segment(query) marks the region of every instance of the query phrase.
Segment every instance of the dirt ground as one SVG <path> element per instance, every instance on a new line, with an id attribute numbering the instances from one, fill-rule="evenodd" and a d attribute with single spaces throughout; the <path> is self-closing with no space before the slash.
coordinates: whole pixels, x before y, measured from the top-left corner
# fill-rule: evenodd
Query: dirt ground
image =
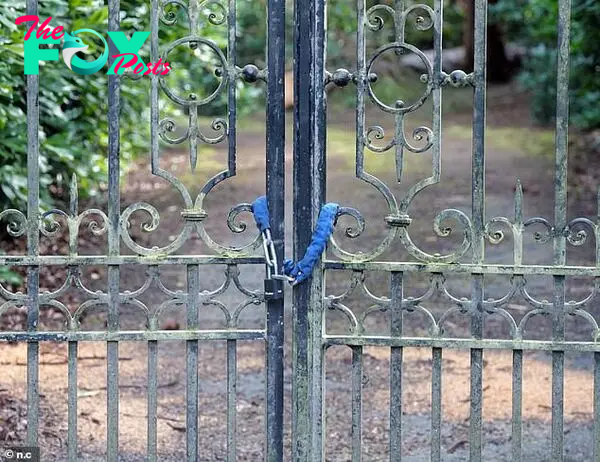
<path id="1" fill-rule="evenodd" d="M 518 176 L 524 186 L 524 217 L 541 216 L 553 220 L 553 132 L 533 127 L 510 87 L 497 87 L 490 92 L 486 188 L 486 216 L 512 216 L 514 188 Z M 445 207 L 471 211 L 471 121 L 467 112 L 445 113 L 442 143 L 442 177 L 440 183 L 422 192 L 413 202 L 411 232 L 415 242 L 430 251 L 444 252 L 456 245 L 458 238 L 438 239 L 432 231 L 433 218 Z M 354 129 L 351 111 L 343 117 L 332 108 L 330 112 L 327 176 L 327 199 L 360 210 L 367 222 L 366 232 L 352 243 L 336 235 L 350 249 L 369 249 L 378 243 L 385 228 L 385 203 L 372 187 L 354 178 Z M 232 236 L 225 223 L 230 207 L 264 194 L 264 133 L 260 119 L 242 124 L 238 134 L 238 176 L 219 185 L 207 198 L 207 231 L 225 242 L 248 242 L 255 234 L 252 225 L 242 236 Z M 106 353 L 104 343 L 80 343 L 78 423 L 79 452 L 81 461 L 105 461 L 106 429 Z M 158 447 L 161 461 L 181 461 L 185 453 L 185 342 L 162 342 L 159 347 Z M 122 461 L 146 460 L 147 344 L 123 341 L 120 345 L 120 443 Z M 238 342 L 238 460 L 261 461 L 265 440 L 263 426 L 265 409 L 264 346 L 261 342 Z M 226 346 L 224 342 L 201 343 L 199 366 L 200 398 L 200 461 L 217 461 L 226 459 Z M 431 393 L 431 352 L 425 349 L 405 348 L 403 375 L 403 456 L 406 461 L 429 461 Z M 42 344 L 40 369 L 42 461 L 66 461 L 67 409 L 66 345 Z M 511 352 L 487 350 L 484 354 L 484 460 L 498 462 L 511 459 Z M 547 354 L 525 353 L 523 372 L 523 460 L 550 461 L 551 365 Z M 444 461 L 467 461 L 469 450 L 469 352 L 449 350 L 443 353 L 442 453 Z M 565 461 L 592 461 L 593 381 L 590 355 L 565 355 Z M 389 349 L 368 347 L 364 355 L 363 456 L 365 461 L 388 461 L 389 397 Z M 327 461 L 348 461 L 351 453 L 351 351 L 345 347 L 331 347 L 326 354 Z M 151 176 L 146 159 L 123 180 L 123 207 L 143 199 L 159 209 L 162 221 L 156 232 L 135 237 L 146 245 L 164 245 L 175 238 L 180 228 L 181 199 L 167 183 Z M 0 438 L 18 443 L 24 439 L 24 401 L 26 394 L 26 345 L 0 345 L 0 404 L 9 411 L 17 430 Z M 196 173 L 190 173 L 188 155 L 181 151 L 168 152 L 163 159 L 164 167 L 178 174 L 193 191 L 199 191 L 204 181 L 224 166 L 226 146 L 201 148 Z M 395 185 L 394 156 L 369 153 L 366 160 L 366 169 L 386 182 L 398 195 L 430 171 L 431 155 L 406 153 L 403 183 Z M 285 429 L 286 461 L 290 447 L 291 339 L 289 290 L 286 311 Z M 291 223 L 292 135 L 288 130 L 287 144 L 286 251 L 291 256 Z M 551 263 L 552 244 L 535 244 L 531 238 L 525 242 L 525 263 Z M 161 267 L 161 281 L 172 290 L 185 289 L 186 275 L 184 267 Z M 488 263 L 512 263 L 512 242 L 509 236 L 503 243 L 486 248 Z M 133 290 L 143 284 L 145 268 L 124 267 L 121 273 L 121 290 Z M 594 253 L 593 240 L 578 248 L 570 247 L 568 257 L 571 264 L 591 263 Z M 243 314 L 241 325 L 246 328 L 262 327 L 265 315 L 263 306 L 250 306 Z M 569 299 L 583 299 L 592 287 L 593 281 L 575 277 L 568 281 Z M 223 268 L 202 268 L 201 289 L 215 289 L 223 279 Z M 84 281 L 94 290 L 106 288 L 105 268 L 85 268 Z M 508 277 L 491 277 L 486 280 L 486 297 L 501 297 L 509 287 Z M 91 239 L 81 232 L 81 253 L 102 254 L 106 247 L 105 237 Z M 527 289 L 539 299 L 551 298 L 549 278 L 531 278 Z M 262 283 L 262 268 L 239 268 L 244 286 L 259 289 Z M 507 338 L 507 328 L 492 315 L 485 322 L 486 338 Z M 201 327 L 222 326 L 222 315 L 213 307 L 201 307 Z M 406 296 L 417 296 L 428 286 L 427 277 L 408 274 Z M 588 194 L 570 206 L 569 217 L 595 209 L 595 194 Z M 527 338 L 550 339 L 551 327 L 546 319 L 531 323 Z M 350 278 L 346 272 L 328 275 L 327 294 L 340 293 Z M 386 295 L 389 290 L 385 276 L 367 273 L 367 285 L 375 294 Z M 589 339 L 589 327 L 568 318 L 568 339 Z M 448 285 L 456 296 L 470 296 L 468 278 L 448 277 Z M 143 328 L 138 313 L 123 307 L 121 329 Z M 180 310 L 161 318 L 161 327 L 175 329 L 185 325 L 185 313 Z M 104 329 L 106 315 L 101 310 L 85 318 L 82 329 Z M 464 337 L 468 320 L 457 316 L 450 319 L 448 335 Z M 387 333 L 389 319 L 375 315 L 367 322 L 370 333 Z M 406 317 L 405 335 L 423 333 L 423 319 Z M 64 268 L 43 278 L 46 290 L 60 285 L 65 275 Z M 245 297 L 230 289 L 218 299 L 231 309 Z M 159 304 L 161 295 L 151 289 L 141 298 L 151 310 Z M 437 316 L 449 307 L 447 302 L 434 298 L 426 306 Z M 205 250 L 196 238 L 185 245 L 179 253 L 199 253 Z M 342 319 L 333 312 L 327 326 L 332 333 L 344 328 Z M 384 259 L 408 259 L 402 248 L 394 245 Z M 508 310 L 519 319 L 529 307 L 517 300 Z M 391 122 L 378 115 L 367 122 L 391 129 Z M 352 309 L 360 314 L 366 307 L 363 299 L 352 299 Z M 74 290 L 64 301 L 74 308 L 81 298 Z M 21 318 L 12 311 L 10 329 L 20 329 Z M 48 319 L 46 328 L 57 328 L 57 320 Z M 61 251 L 45 241 L 49 253 Z M 588 309 L 598 319 L 598 307 Z"/>

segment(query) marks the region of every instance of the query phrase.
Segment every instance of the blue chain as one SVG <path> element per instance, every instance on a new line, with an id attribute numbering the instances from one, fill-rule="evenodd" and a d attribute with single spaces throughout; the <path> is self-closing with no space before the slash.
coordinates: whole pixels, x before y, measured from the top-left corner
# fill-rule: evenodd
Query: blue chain
<path id="1" fill-rule="evenodd" d="M 338 214 L 339 206 L 335 203 L 327 203 L 321 208 L 315 229 L 312 236 L 311 241 L 302 259 L 295 264 L 292 259 L 286 259 L 283 264 L 283 272 L 294 286 L 310 277 L 318 260 L 323 253 L 330 237 L 333 233 L 336 219 Z M 270 228 L 268 206 L 267 200 L 265 196 L 261 196 L 255 200 L 252 206 L 253 214 L 258 228 L 264 238 L 265 234 Z"/>

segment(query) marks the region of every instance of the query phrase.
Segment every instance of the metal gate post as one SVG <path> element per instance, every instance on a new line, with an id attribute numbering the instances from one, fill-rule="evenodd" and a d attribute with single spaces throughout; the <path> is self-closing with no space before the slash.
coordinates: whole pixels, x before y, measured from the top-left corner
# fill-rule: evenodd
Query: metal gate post
<path id="1" fill-rule="evenodd" d="M 266 171 L 266 190 L 271 220 L 271 234 L 278 263 L 283 261 L 284 250 L 285 190 L 285 120 L 284 91 L 285 53 L 285 0 L 268 0 L 267 84 Z M 266 300 L 267 317 L 266 372 L 266 409 L 267 407 L 265 452 L 267 462 L 283 461 L 283 381 L 284 299 L 277 297 Z"/>
<path id="2" fill-rule="evenodd" d="M 325 14 L 325 0 L 295 0 L 294 99 L 295 106 L 294 121 L 294 170 L 293 181 L 294 203 L 294 259 L 300 259 L 309 244 L 317 216 L 325 197 L 325 139 L 326 117 L 324 91 Z M 323 434 L 323 399 L 324 375 L 322 331 L 323 271 L 320 264 L 316 267 L 311 279 L 295 287 L 293 293 L 293 332 L 292 461 L 318 462 L 324 459 Z"/>

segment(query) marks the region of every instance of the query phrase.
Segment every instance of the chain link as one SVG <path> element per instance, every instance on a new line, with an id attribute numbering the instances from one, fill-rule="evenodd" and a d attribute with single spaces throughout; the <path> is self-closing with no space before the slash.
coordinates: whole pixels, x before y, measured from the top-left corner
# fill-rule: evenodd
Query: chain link
<path id="1" fill-rule="evenodd" d="M 290 277 L 283 274 L 279 274 L 279 265 L 274 244 L 271 234 L 270 229 L 267 229 L 261 233 L 262 239 L 263 248 L 265 256 L 265 260 L 267 265 L 267 279 L 273 279 L 284 280 L 292 283 L 294 279 Z"/>

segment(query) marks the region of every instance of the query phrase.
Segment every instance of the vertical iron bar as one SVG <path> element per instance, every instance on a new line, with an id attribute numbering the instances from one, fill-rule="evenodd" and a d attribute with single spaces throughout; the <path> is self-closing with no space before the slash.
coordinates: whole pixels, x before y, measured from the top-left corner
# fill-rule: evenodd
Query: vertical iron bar
<path id="1" fill-rule="evenodd" d="M 596 462 L 600 461 L 600 352 L 594 352 L 594 388 L 593 397 L 594 403 L 593 407 L 594 417 L 594 427 L 593 431 L 594 447 L 594 456 L 593 460 Z"/>
<path id="2" fill-rule="evenodd" d="M 563 461 L 563 446 L 564 434 L 563 430 L 564 416 L 564 351 L 552 351 L 552 437 L 551 452 L 553 461 Z M 553 340 L 564 341 L 564 315 L 565 293 L 565 280 L 564 276 L 554 276 L 553 319 Z"/>
<path id="3" fill-rule="evenodd" d="M 432 182 L 439 183 L 441 172 L 441 158 L 442 136 L 442 93 L 441 84 L 438 76 L 441 76 L 442 70 L 442 59 L 443 17 L 443 10 L 444 0 L 434 0 L 434 11 L 435 15 L 434 22 L 434 37 L 433 46 L 434 50 L 433 73 L 434 83 L 432 93 L 432 128 L 434 140 L 432 148 Z"/>
<path id="4" fill-rule="evenodd" d="M 28 131 L 27 162 L 27 186 L 28 190 L 27 209 L 27 256 L 39 256 L 39 250 L 39 141 L 38 135 L 39 123 L 39 75 L 27 75 L 27 127 Z M 27 375 L 28 379 L 27 398 L 27 445 L 32 446 L 37 446 L 38 438 L 39 414 L 39 343 L 35 341 L 29 341 L 27 347 Z M 39 266 L 33 265 L 27 268 L 27 331 L 37 331 L 39 315 Z M 27 0 L 27 14 L 32 15 L 37 15 L 38 9 L 37 0 Z"/>
<path id="5" fill-rule="evenodd" d="M 228 28 L 227 59 L 229 79 L 228 90 L 228 171 L 227 176 L 233 176 L 236 172 L 237 126 L 237 101 L 236 94 L 237 78 L 236 59 L 237 61 L 236 51 L 237 19 L 236 0 L 229 0 L 228 5 L 228 18 L 227 22 Z M 269 18 L 268 23 L 272 20 Z"/>
<path id="6" fill-rule="evenodd" d="M 474 76 L 473 127 L 472 182 L 472 224 L 476 233 L 473 239 L 473 263 L 481 263 L 484 259 L 485 194 L 485 140 L 486 118 L 486 73 L 487 7 L 487 0 L 476 0 L 475 7 L 474 58 Z"/>
<path id="7" fill-rule="evenodd" d="M 148 462 L 157 462 L 157 408 L 158 404 L 157 395 L 158 389 L 157 385 L 158 381 L 158 342 L 151 339 L 148 343 L 148 371 L 147 420 L 147 444 Z"/>
<path id="8" fill-rule="evenodd" d="M 563 232 L 566 226 L 567 210 L 567 174 L 568 140 L 569 98 L 568 92 L 569 70 L 570 11 L 571 7 L 571 0 L 559 0 L 558 31 L 557 80 L 556 124 L 555 143 L 555 227 L 556 233 L 554 241 L 554 256 L 555 264 L 564 265 L 566 261 L 566 241 Z"/>
<path id="9" fill-rule="evenodd" d="M 394 10 L 395 16 L 394 14 L 395 26 L 396 30 L 395 31 L 396 35 L 395 40 L 398 42 L 405 42 L 405 25 L 402 20 L 402 16 L 404 12 L 406 6 L 405 4 L 405 0 L 394 0 Z"/>
<path id="10" fill-rule="evenodd" d="M 237 394 L 237 340 L 227 340 L 227 462 L 236 462 L 236 438 Z M 270 439 L 267 444 L 270 444 Z"/>
<path id="11" fill-rule="evenodd" d="M 110 256 L 117 256 L 120 252 L 119 222 L 120 216 L 120 112 L 120 75 L 108 75 L 108 197 L 109 201 L 108 210 L 109 225 L 108 244 L 108 252 Z M 118 462 L 119 409 L 119 385 L 118 342 L 110 340 L 107 344 L 107 462 Z M 108 318 L 108 330 L 112 332 L 119 330 L 119 299 L 120 269 L 118 265 L 108 265 L 108 293 L 109 297 Z M 118 31 L 120 24 L 120 0 L 109 0 L 108 7 L 108 31 Z M 114 62 L 113 53 L 109 53 L 109 67 Z M 111 41 L 110 46 L 112 51 L 114 46 Z"/>
<path id="12" fill-rule="evenodd" d="M 365 130 L 365 95 L 367 91 L 366 72 L 366 52 L 365 23 L 366 7 L 365 0 L 357 0 L 357 33 L 356 38 L 357 42 L 356 46 L 357 48 L 356 61 L 358 78 L 356 80 L 356 151 L 355 174 L 357 178 L 364 178 L 365 175 L 364 168 Z"/>
<path id="13" fill-rule="evenodd" d="M 554 225 L 555 229 L 554 240 L 554 265 L 566 265 L 566 245 L 565 232 L 567 224 L 567 174 L 569 97 L 568 93 L 569 65 L 570 17 L 571 0 L 559 0 L 558 10 L 558 31 L 557 76 L 556 123 L 555 144 L 555 188 Z M 564 387 L 564 351 L 552 351 L 552 458 L 556 461 L 563 461 Z M 553 319 L 553 341 L 564 341 L 565 305 L 565 276 L 554 276 Z"/>
<path id="14" fill-rule="evenodd" d="M 237 26 L 237 0 L 228 0 L 228 18 L 227 22 L 228 28 L 227 57 L 229 79 L 228 92 L 228 176 L 233 176 L 236 172 L 237 126 L 236 66 L 237 58 L 236 44 Z M 232 462 L 236 460 L 237 447 L 236 443 L 237 425 L 237 341 L 228 339 L 227 344 L 227 461 Z M 267 408 L 270 403 L 267 399 Z"/>
<path id="15" fill-rule="evenodd" d="M 439 79 L 442 69 L 442 38 L 443 16 L 443 0 L 434 0 L 434 7 L 435 16 L 434 21 L 434 50 L 433 73 L 434 85 L 432 94 L 433 100 L 433 123 L 432 128 L 436 141 L 433 146 L 432 155 L 432 181 L 438 182 L 440 177 L 441 161 L 441 106 L 442 102 L 441 87 Z M 442 382 L 442 348 L 432 348 L 432 386 L 431 391 L 432 395 L 431 408 L 431 438 L 430 449 L 432 462 L 439 462 L 441 458 Z"/>
<path id="16" fill-rule="evenodd" d="M 593 422 L 594 420 L 593 431 L 594 447 L 593 460 L 596 462 L 600 462 L 600 352 L 594 352 L 594 370 L 593 393 Z M 600 229 L 596 228 L 595 242 L 596 246 L 596 266 L 600 266 Z M 597 204 L 596 225 L 600 224 L 600 189 L 597 190 Z M 600 278 L 594 278 L 595 287 L 599 286 L 600 282 Z"/>
<path id="17" fill-rule="evenodd" d="M 159 168 L 159 136 L 158 132 L 159 118 L 158 76 L 153 73 L 150 74 L 151 84 L 151 104 L 150 125 L 151 137 L 150 141 L 151 147 L 151 166 L 153 175 Z M 158 13 L 159 9 L 159 0 L 152 0 L 151 7 L 151 62 L 156 63 L 159 58 L 159 41 L 158 39 L 159 25 Z"/>
<path id="18" fill-rule="evenodd" d="M 474 232 L 473 245 L 473 263 L 478 264 L 483 263 L 484 259 L 485 193 L 485 140 L 486 118 L 486 77 L 487 55 L 487 0 L 477 0 L 475 4 L 474 21 L 474 72 L 473 133 L 472 178 L 472 219 Z M 470 425 L 470 461 L 481 461 L 482 443 L 482 407 L 483 349 L 471 349 Z M 483 286 L 484 280 L 482 274 L 472 274 L 471 335 L 477 339 L 483 338 Z"/>
<path id="19" fill-rule="evenodd" d="M 68 341 L 68 427 L 67 444 L 68 458 L 69 462 L 76 462 L 78 449 L 77 435 L 78 431 L 77 426 L 77 415 L 78 411 L 77 407 L 78 395 L 77 389 L 78 385 L 78 381 L 77 377 L 78 371 L 78 341 Z M 77 183 L 74 175 L 71 186 L 70 211 L 71 216 L 78 216 L 78 209 Z M 68 274 L 78 273 L 79 269 L 75 266 L 68 266 Z M 70 245 L 69 255 L 77 255 L 76 244 Z M 76 242 L 77 236 L 69 236 L 71 243 Z"/>
<path id="20" fill-rule="evenodd" d="M 186 343 L 186 372 L 187 376 L 186 391 L 186 412 L 187 462 L 197 462 L 198 458 L 198 395 L 199 391 L 198 372 L 198 352 L 199 344 L 198 340 L 188 340 Z M 187 329 L 192 330 L 198 328 L 199 314 L 198 310 L 199 296 L 199 265 L 195 264 L 191 264 L 187 266 L 187 298 L 186 302 L 187 318 Z"/>
<path id="21" fill-rule="evenodd" d="M 294 259 L 303 254 L 299 245 L 301 241 L 305 247 L 309 244 L 307 232 L 302 232 L 306 223 L 312 223 L 313 209 L 311 200 L 300 201 L 304 198 L 312 199 L 312 183 L 310 175 L 309 163 L 314 161 L 312 153 L 305 152 L 311 147 L 311 138 L 303 135 L 310 132 L 310 96 L 311 92 L 309 79 L 312 62 L 305 57 L 313 53 L 311 43 L 308 39 L 312 9 L 311 0 L 295 0 L 294 7 L 295 23 L 294 38 L 295 42 L 294 57 L 294 133 L 293 195 Z M 308 402 L 309 397 L 308 376 L 309 372 L 308 349 L 308 308 L 310 293 L 307 285 L 301 285 L 294 288 L 293 292 L 292 367 L 292 436 L 292 457 L 295 462 L 310 461 L 309 407 L 302 404 Z M 303 162 L 300 157 L 303 150 L 306 156 Z M 304 194 L 300 193 L 302 186 L 306 188 Z"/>
<path id="22" fill-rule="evenodd" d="M 352 354 L 352 462 L 361 462 L 362 456 L 362 388 L 363 366 L 363 351 L 362 346 L 351 346 Z"/>
<path id="23" fill-rule="evenodd" d="M 470 461 L 481 461 L 482 443 L 482 399 L 483 389 L 482 385 L 483 377 L 483 348 L 471 349 L 470 403 Z M 472 274 L 472 305 L 471 330 L 472 334 L 475 339 L 481 339 L 483 331 L 483 313 L 482 308 L 483 286 L 483 274 Z"/>
<path id="24" fill-rule="evenodd" d="M 78 342 L 74 341 L 69 341 L 68 344 L 68 436 L 67 440 L 68 458 L 68 462 L 77 462 L 77 385 L 78 381 L 77 377 L 78 367 L 77 357 L 78 353 Z"/>
<path id="25" fill-rule="evenodd" d="M 431 429 L 431 462 L 440 462 L 441 458 L 441 410 L 442 388 L 442 348 L 432 348 L 432 406 Z"/>
<path id="26" fill-rule="evenodd" d="M 365 23 L 366 7 L 365 0 L 357 0 L 357 33 L 356 37 L 357 43 L 356 56 L 357 60 L 356 101 L 356 177 L 361 178 L 364 174 L 364 151 L 365 97 L 367 80 L 366 71 L 366 54 Z M 361 462 L 362 433 L 361 421 L 362 417 L 362 348 L 352 346 L 352 462 Z"/>
<path id="27" fill-rule="evenodd" d="M 325 14 L 326 2 L 322 0 L 295 0 L 295 40 L 294 63 L 295 90 L 294 135 L 294 259 L 301 258 L 309 244 L 318 212 L 325 197 L 325 129 L 324 67 L 325 45 Z M 293 298 L 294 323 L 293 330 L 293 403 L 292 407 L 293 461 L 318 462 L 324 460 L 323 425 L 324 350 L 322 340 L 323 269 L 319 261 L 310 280 L 294 287 Z"/>
<path id="28" fill-rule="evenodd" d="M 157 462 L 157 413 L 158 399 L 157 395 L 158 391 L 157 385 L 158 381 L 158 341 L 148 341 L 148 379 L 149 383 L 147 401 L 148 399 L 147 426 L 147 444 L 148 462 Z M 159 136 L 157 132 L 159 120 L 158 93 L 158 77 L 152 73 L 150 75 L 151 81 L 150 104 L 151 108 L 150 121 L 150 130 L 151 134 L 150 141 L 152 168 L 152 173 L 155 172 L 158 157 L 159 145 Z M 159 44 L 158 40 L 159 22 L 158 16 L 159 8 L 159 0 L 151 0 L 150 24 L 151 38 L 151 62 L 156 63 L 159 57 Z M 156 267 L 157 277 L 160 277 L 158 271 Z"/>
<path id="29" fill-rule="evenodd" d="M 520 462 L 522 459 L 522 384 L 523 380 L 522 376 L 523 358 L 523 350 L 513 350 L 512 388 L 512 460 L 515 462 Z"/>
<path id="30" fill-rule="evenodd" d="M 326 198 L 326 178 L 327 102 L 325 88 L 325 72 L 327 49 L 327 0 L 319 0 L 316 5 L 314 29 L 312 36 L 314 53 L 312 66 L 314 79 L 312 86 L 314 93 L 310 96 L 314 99 L 315 115 L 312 122 L 313 126 L 312 132 L 315 137 L 314 161 L 312 165 L 313 193 L 313 230 L 322 205 Z M 323 439 L 325 435 L 324 420 L 325 370 L 324 362 L 325 354 L 323 339 L 325 332 L 323 312 L 323 304 L 325 292 L 325 273 L 320 260 L 315 266 L 321 271 L 313 273 L 310 302 L 311 318 L 313 396 L 311 403 L 313 407 L 313 457 L 325 460 Z"/>
<path id="31" fill-rule="evenodd" d="M 285 117 L 284 94 L 285 52 L 285 0 L 268 0 L 267 75 L 266 178 L 266 190 L 271 220 L 271 236 L 274 243 L 277 262 L 283 262 L 284 251 L 285 193 Z M 266 453 L 268 462 L 283 461 L 283 380 L 284 298 L 276 298 L 266 300 L 267 320 L 266 327 L 267 331 L 266 358 L 267 378 L 266 382 L 267 404 L 266 432 L 267 436 Z"/>
<path id="32" fill-rule="evenodd" d="M 402 381 L 403 351 L 403 347 L 391 347 L 390 372 L 390 462 L 400 462 L 402 458 Z M 391 273 L 390 283 L 391 337 L 401 337 L 403 328 L 403 313 L 402 309 L 403 291 L 403 273 L 395 271 Z"/>
<path id="33" fill-rule="evenodd" d="M 118 359 L 118 341 L 108 341 L 107 344 L 107 462 L 117 462 L 118 458 L 119 397 L 118 372 L 119 368 Z M 117 286 L 118 267 L 109 266 L 109 285 L 110 291 L 114 293 Z M 114 296 L 109 298 L 110 305 L 113 313 L 113 322 L 118 305 L 118 296 Z M 113 324 L 109 322 L 109 330 L 118 330 L 118 327 L 111 329 L 110 325 Z"/>

